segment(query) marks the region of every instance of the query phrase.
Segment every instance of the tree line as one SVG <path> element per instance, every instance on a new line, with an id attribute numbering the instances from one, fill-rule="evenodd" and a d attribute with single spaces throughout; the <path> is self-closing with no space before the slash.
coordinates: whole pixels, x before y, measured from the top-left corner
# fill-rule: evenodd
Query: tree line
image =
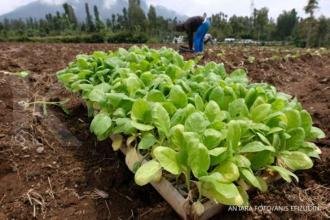
<path id="1" fill-rule="evenodd" d="M 315 47 L 330 46 L 330 18 L 323 16 L 315 19 L 315 12 L 318 7 L 318 3 L 317 0 L 309 0 L 307 4 L 304 8 L 305 12 L 309 16 L 306 18 L 302 18 L 298 17 L 297 11 L 294 9 L 287 11 L 283 11 L 275 20 L 269 17 L 269 12 L 268 8 L 254 9 L 251 16 L 238 16 L 234 15 L 230 17 L 221 12 L 212 16 L 212 26 L 211 33 L 221 39 L 228 37 L 231 37 L 239 39 L 252 39 L 260 41 L 284 41 L 293 43 L 297 46 L 306 47 Z"/>
<path id="2" fill-rule="evenodd" d="M 178 23 L 177 18 L 169 19 L 157 15 L 155 7 L 151 5 L 146 15 L 140 5 L 140 0 L 128 0 L 128 8 L 123 8 L 122 13 L 114 14 L 110 18 L 103 20 L 100 16 L 97 5 L 90 7 L 89 3 L 85 3 L 85 11 L 86 17 L 84 22 L 78 20 L 73 7 L 67 3 L 63 4 L 64 13 L 47 14 L 44 19 L 36 19 L 30 18 L 25 20 L 19 19 L 4 19 L 0 24 L 0 40 L 6 41 L 10 40 L 19 41 L 23 41 L 34 40 L 39 41 L 80 42 L 102 42 L 125 43 L 168 42 L 172 40 L 175 35 L 180 34 L 174 32 L 174 26 Z M 298 17 L 297 11 L 293 9 L 289 11 L 283 11 L 275 20 L 269 17 L 269 12 L 268 8 L 254 9 L 250 16 L 229 16 L 222 12 L 212 15 L 212 26 L 210 32 L 214 37 L 221 41 L 226 38 L 247 39 L 252 39 L 260 41 L 285 41 L 303 47 L 311 47 L 330 46 L 330 19 L 323 16 L 316 18 L 315 11 L 318 7 L 318 0 L 308 0 L 308 3 L 304 9 L 309 16 L 305 18 Z"/>
<path id="3" fill-rule="evenodd" d="M 4 19 L 0 24 L 0 40 L 5 41 L 9 40 L 16 41 L 41 40 L 46 39 L 46 41 L 75 42 L 96 42 L 133 43 L 158 42 L 168 40 L 174 36 L 174 27 L 177 22 L 177 18 L 169 19 L 156 15 L 156 8 L 151 5 L 146 15 L 140 5 L 140 0 L 129 0 L 128 7 L 122 9 L 122 13 L 112 14 L 111 18 L 103 20 L 100 16 L 98 7 L 95 5 L 91 7 L 88 3 L 85 3 L 85 21 L 78 21 L 74 8 L 69 3 L 63 3 L 63 14 L 58 11 L 54 14 L 46 14 L 44 19 L 35 19 L 31 17 L 25 20 L 19 19 Z"/>

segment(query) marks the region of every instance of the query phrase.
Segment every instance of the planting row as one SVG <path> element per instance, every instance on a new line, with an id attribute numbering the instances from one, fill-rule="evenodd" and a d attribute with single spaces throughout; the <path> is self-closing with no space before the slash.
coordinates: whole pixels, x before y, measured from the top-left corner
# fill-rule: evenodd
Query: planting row
<path id="1" fill-rule="evenodd" d="M 93 117 L 90 128 L 100 141 L 111 137 L 113 150 L 119 150 L 123 145 L 125 140 L 129 148 L 136 148 L 148 162 L 135 164 L 135 182 L 140 186 L 159 180 L 164 174 L 174 176 L 178 183 L 184 179 L 186 192 L 192 192 L 192 196 L 197 205 L 202 198 L 206 197 L 219 203 L 230 205 L 248 205 L 247 186 L 253 186 L 262 191 L 267 191 L 267 185 L 262 176 L 277 173 L 286 181 L 291 182 L 292 178 L 299 180 L 293 171 L 307 169 L 313 166 L 312 157 L 318 157 L 321 152 L 311 141 L 325 136 L 320 129 L 312 126 L 312 119 L 309 113 L 303 109 L 299 102 L 291 96 L 277 91 L 273 86 L 262 83 L 249 83 L 245 70 L 239 69 L 227 74 L 224 65 L 211 62 L 205 65 L 198 65 L 192 60 L 186 61 L 172 49 L 164 48 L 157 50 L 144 47 L 133 47 L 128 50 L 123 49 L 113 52 L 95 52 L 90 55 L 80 55 L 65 69 L 58 73 L 58 78 L 66 88 L 81 95 L 88 108 L 89 116 Z"/>

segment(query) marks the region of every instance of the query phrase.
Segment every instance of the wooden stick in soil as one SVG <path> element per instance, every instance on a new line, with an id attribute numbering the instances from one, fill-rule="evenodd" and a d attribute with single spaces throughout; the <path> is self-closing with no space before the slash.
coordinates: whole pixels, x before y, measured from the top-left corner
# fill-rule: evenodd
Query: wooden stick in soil
<path id="1" fill-rule="evenodd" d="M 158 182 L 152 182 L 151 184 L 158 192 L 171 206 L 182 219 L 187 220 L 187 219 L 206 220 L 221 212 L 225 206 L 221 204 L 217 204 L 213 201 L 209 200 L 203 203 L 204 208 L 204 212 L 202 215 L 198 216 L 193 215 L 191 205 L 188 200 L 183 197 L 179 192 L 169 181 L 163 178 Z M 120 149 L 126 156 L 125 163 L 132 172 L 134 170 L 135 164 L 140 162 L 145 163 L 143 156 L 138 153 L 135 148 L 130 148 L 122 146 Z M 279 174 L 274 176 L 264 176 L 263 179 L 268 183 L 274 182 L 280 178 Z M 250 191 L 255 190 L 247 186 L 246 190 Z M 129 155 L 129 160 L 127 159 L 127 155 Z"/>
<path id="2" fill-rule="evenodd" d="M 162 197 L 166 200 L 181 218 L 185 220 L 190 219 L 195 219 L 204 220 L 208 219 L 218 213 L 222 210 L 224 206 L 220 204 L 217 204 L 211 201 L 208 201 L 202 205 L 204 205 L 205 211 L 201 216 L 192 216 L 191 209 L 191 205 L 188 200 L 183 197 L 179 192 L 169 181 L 163 178 L 158 182 L 152 182 L 151 184 Z M 122 147 L 121 150 L 125 155 L 130 154 L 130 161 L 126 160 L 126 164 L 132 172 L 134 168 L 134 166 L 138 161 L 144 163 L 143 157 L 133 148 L 129 149 L 126 147 Z"/>

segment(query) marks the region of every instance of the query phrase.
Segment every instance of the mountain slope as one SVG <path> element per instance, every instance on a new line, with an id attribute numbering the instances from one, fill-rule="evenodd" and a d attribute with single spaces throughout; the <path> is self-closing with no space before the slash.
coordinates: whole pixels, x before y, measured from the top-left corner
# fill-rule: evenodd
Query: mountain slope
<path id="1" fill-rule="evenodd" d="M 87 1 L 67 0 L 67 2 L 74 7 L 77 18 L 83 22 L 86 16 L 85 11 L 85 2 L 88 2 L 90 9 L 90 11 L 93 15 L 93 6 L 96 5 L 99 10 L 101 18 L 106 19 L 111 18 L 112 14 L 121 14 L 124 7 L 128 7 L 128 0 L 115 0 L 112 4 L 108 5 L 106 4 L 105 0 L 89 0 Z M 41 0 L 37 0 L 29 4 L 19 7 L 12 11 L 4 15 L 0 16 L 0 20 L 3 20 L 5 18 L 12 19 L 16 19 L 20 18 L 22 19 L 26 19 L 30 17 L 38 19 L 44 18 L 47 13 L 55 14 L 58 11 L 62 13 L 63 11 L 62 5 L 58 4 L 53 4 L 47 3 Z M 157 15 L 162 16 L 166 18 L 172 18 L 177 17 L 180 21 L 187 17 L 178 13 L 173 10 L 168 9 L 162 6 L 156 6 Z M 146 13 L 148 10 L 148 6 L 145 0 L 141 0 L 141 7 Z"/>

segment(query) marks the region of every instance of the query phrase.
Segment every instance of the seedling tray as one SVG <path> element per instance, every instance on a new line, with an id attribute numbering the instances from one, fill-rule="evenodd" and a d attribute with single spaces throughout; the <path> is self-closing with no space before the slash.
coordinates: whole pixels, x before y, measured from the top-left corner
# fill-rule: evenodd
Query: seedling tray
<path id="1" fill-rule="evenodd" d="M 193 214 L 191 205 L 188 199 L 184 198 L 179 191 L 175 188 L 173 184 L 169 182 L 166 178 L 162 177 L 160 181 L 156 182 L 152 182 L 151 184 L 158 192 L 171 206 L 182 219 L 187 220 L 193 219 L 196 220 L 205 220 L 210 218 L 219 213 L 223 210 L 225 206 L 221 204 L 218 204 L 210 200 L 205 201 L 203 204 L 204 208 L 204 212 L 198 216 Z M 136 151 L 135 148 L 129 148 L 123 145 L 120 149 L 124 155 L 130 154 L 129 156 L 129 160 L 126 158 L 125 162 L 129 169 L 133 172 L 134 169 L 137 163 L 144 163 L 147 161 L 143 159 L 143 156 Z M 273 182 L 279 179 L 279 176 L 275 176 L 271 177 L 265 177 L 266 182 Z"/>

